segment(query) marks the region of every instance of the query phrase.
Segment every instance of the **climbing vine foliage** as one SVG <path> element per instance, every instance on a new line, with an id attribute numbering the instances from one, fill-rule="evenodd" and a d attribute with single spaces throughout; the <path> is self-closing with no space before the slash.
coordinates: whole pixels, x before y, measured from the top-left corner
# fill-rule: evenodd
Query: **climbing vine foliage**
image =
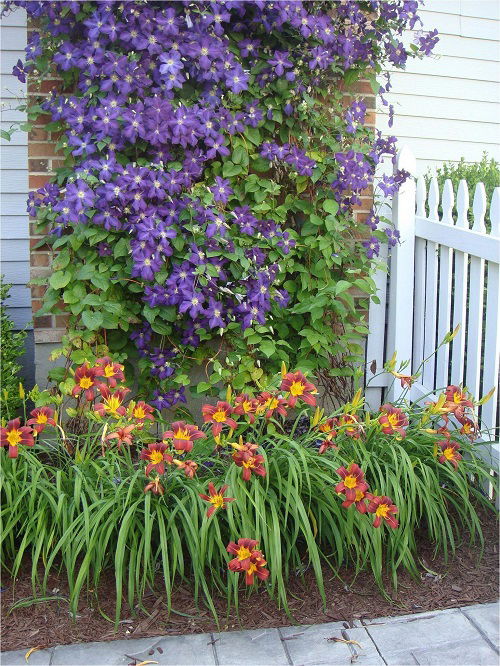
<path id="1" fill-rule="evenodd" d="M 139 390 L 160 409 L 185 400 L 185 387 L 192 385 L 193 366 L 202 365 L 202 379 L 194 390 L 216 392 L 215 385 L 222 380 L 240 390 L 274 372 L 283 362 L 326 377 L 349 371 L 333 364 L 340 355 L 344 365 L 360 357 L 359 337 L 367 332 L 360 312 L 367 302 L 355 303 L 351 287 L 369 297 L 374 291 L 369 269 L 381 242 L 398 242 L 392 230 L 380 231 L 375 209 L 360 227 L 355 224 L 353 209 L 371 186 L 382 154 L 395 155 L 395 142 L 366 127 L 367 101 L 349 92 L 354 83 L 365 78 L 382 97 L 388 88 L 375 82 L 386 63 L 402 68 L 409 56 L 429 55 L 437 33 L 419 33 L 418 3 L 410 0 L 330 2 L 231 0 L 223 2 L 104 1 L 14 2 L 4 11 L 23 6 L 38 28 L 30 33 L 26 62 L 18 62 L 13 74 L 37 82 L 57 73 L 63 82 L 58 90 L 28 106 L 30 121 L 42 113 L 50 115 L 49 131 L 56 132 L 65 161 L 52 182 L 31 195 L 28 209 L 49 232 L 48 241 L 56 252 L 41 314 L 68 311 L 71 319 L 63 345 L 71 363 L 90 361 L 107 347 L 114 358 L 138 368 Z M 387 196 L 395 192 L 405 174 L 383 178 L 379 185 Z M 414 43 L 406 47 L 401 40 L 404 29 L 416 29 Z M 57 368 L 53 377 L 62 381 L 65 371 Z"/>

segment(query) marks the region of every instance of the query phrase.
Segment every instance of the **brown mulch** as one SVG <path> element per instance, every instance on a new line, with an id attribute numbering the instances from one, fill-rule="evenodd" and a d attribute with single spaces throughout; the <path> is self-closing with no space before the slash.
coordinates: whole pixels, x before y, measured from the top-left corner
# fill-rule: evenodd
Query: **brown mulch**
<path id="1" fill-rule="evenodd" d="M 419 555 L 422 565 L 420 580 L 402 572 L 398 579 L 398 588 L 389 601 L 383 597 L 369 572 L 359 575 L 355 580 L 352 572 L 345 568 L 337 578 L 328 568 L 324 572 L 328 606 L 324 612 L 311 570 L 289 582 L 288 589 L 291 618 L 270 599 L 262 586 L 247 598 L 244 593 L 240 595 L 239 617 L 234 609 L 226 617 L 226 599 L 215 599 L 221 630 L 248 629 L 340 621 L 350 622 L 355 619 L 406 614 L 493 601 L 498 598 L 498 532 L 496 518 L 491 512 L 483 518 L 483 529 L 486 541 L 482 559 L 478 562 L 479 547 L 467 544 L 467 534 L 451 561 L 446 562 L 441 555 L 434 559 L 432 544 L 420 541 Z M 196 609 L 190 589 L 182 584 L 173 595 L 172 605 L 174 612 L 167 618 L 165 600 L 152 592 L 145 597 L 144 605 L 150 615 L 140 610 L 134 615 L 123 608 L 122 620 L 116 633 L 112 624 L 101 615 L 94 595 L 82 596 L 76 622 L 69 614 L 67 601 L 55 599 L 8 611 L 12 605 L 22 599 L 31 599 L 30 567 L 28 562 L 16 581 L 5 579 L 2 585 L 2 650 L 28 649 L 35 646 L 50 646 L 69 643 L 217 631 L 217 626 L 209 610 L 201 604 Z M 114 578 L 112 571 L 103 574 L 99 593 L 100 611 L 114 618 Z M 50 576 L 47 594 L 65 598 L 68 589 L 63 577 Z"/>

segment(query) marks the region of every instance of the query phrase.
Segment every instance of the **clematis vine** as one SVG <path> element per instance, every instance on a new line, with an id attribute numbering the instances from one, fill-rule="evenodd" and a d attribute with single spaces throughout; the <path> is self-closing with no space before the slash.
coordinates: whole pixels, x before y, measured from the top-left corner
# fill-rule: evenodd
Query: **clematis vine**
<path id="1" fill-rule="evenodd" d="M 229 348 L 223 379 L 244 375 L 248 359 L 266 360 L 268 365 L 314 359 L 318 368 L 325 369 L 329 358 L 350 350 L 358 316 L 354 306 L 330 297 L 338 282 L 367 272 L 382 243 L 398 243 L 395 231 L 380 232 L 375 210 L 367 223 L 372 235 L 355 242 L 353 209 L 371 184 L 383 155 L 396 156 L 396 140 L 366 128 L 368 104 L 357 92 L 346 109 L 341 89 L 346 81 L 367 75 L 384 102 L 389 83 L 379 87 L 373 76 L 386 61 L 401 69 L 410 57 L 429 55 L 438 39 L 437 31 L 417 33 L 415 48 L 406 48 L 401 40 L 404 30 L 419 27 L 418 2 L 397 0 L 337 2 L 333 13 L 330 2 L 235 0 L 187 2 L 6 0 L 3 13 L 22 6 L 41 28 L 31 31 L 24 61 L 16 64 L 12 73 L 22 81 L 53 80 L 53 69 L 65 82 L 62 92 L 55 88 L 30 108 L 30 115 L 47 114 L 61 137 L 59 147 L 67 163 L 52 182 L 29 194 L 28 211 L 50 230 L 47 239 L 58 253 L 45 297 L 46 312 L 59 312 L 62 303 L 71 316 L 68 355 L 79 330 L 101 331 L 111 354 L 138 358 L 141 395 L 161 410 L 184 402 L 190 367 L 202 357 L 215 358 L 209 349 L 221 335 Z M 89 401 L 96 395 L 96 381 L 114 389 L 122 379 L 123 366 L 102 355 L 98 372 L 76 376 L 75 392 Z M 381 178 L 379 189 L 391 196 L 408 175 L 400 172 Z M 289 406 L 315 399 L 307 389 L 299 395 L 296 381 L 288 399 Z M 333 324 L 341 322 L 345 330 L 340 340 Z M 216 373 L 208 372 L 209 388 L 217 383 Z"/>

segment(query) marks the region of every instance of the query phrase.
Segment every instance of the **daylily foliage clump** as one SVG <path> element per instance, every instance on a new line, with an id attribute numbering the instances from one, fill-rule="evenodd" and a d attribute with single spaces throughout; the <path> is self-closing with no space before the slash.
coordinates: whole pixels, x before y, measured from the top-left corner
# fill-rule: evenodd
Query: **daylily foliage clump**
<path id="1" fill-rule="evenodd" d="M 199 423 L 192 423 L 187 411 L 171 424 L 163 422 L 160 411 L 142 400 L 129 399 L 122 365 L 105 356 L 96 363 L 82 363 L 62 393 L 34 390 L 26 396 L 37 404 L 28 416 L 9 420 L 0 431 L 2 483 L 3 561 L 15 577 L 27 555 L 33 558 L 33 586 L 45 589 L 50 571 L 61 566 L 68 576 L 74 613 L 84 584 L 97 589 L 101 571 L 109 565 L 115 569 L 117 601 L 116 623 L 120 617 L 124 588 L 130 608 L 163 580 L 169 610 L 173 586 L 182 578 L 193 585 L 196 599 L 201 592 L 215 614 L 211 595 L 222 592 L 237 603 L 240 572 L 248 586 L 259 580 L 287 608 L 286 580 L 311 566 L 324 599 L 323 566 L 336 572 L 347 563 L 359 571 L 369 568 L 382 588 L 386 571 L 395 585 L 400 566 L 418 572 L 415 530 L 424 529 L 437 548 L 452 553 L 465 528 L 473 538 L 482 538 L 476 507 L 489 504 L 482 487 L 492 480 L 487 465 L 475 456 L 474 442 L 480 432 L 475 408 L 487 399 L 477 402 L 463 387 L 449 386 L 437 399 L 420 406 L 402 399 L 396 405 L 384 404 L 376 414 L 366 410 L 361 391 L 330 415 L 317 406 L 317 386 L 301 371 L 282 370 L 264 389 L 241 395 L 228 386 L 224 401 L 204 405 Z M 44 563 L 44 581 L 38 580 L 37 565 Z M 399 377 L 391 363 L 385 369 Z"/>
<path id="2" fill-rule="evenodd" d="M 48 241 L 56 251 L 42 313 L 66 311 L 72 315 L 63 351 L 79 366 L 96 340 L 106 343 L 114 359 L 139 361 L 142 396 L 160 409 L 182 403 L 192 366 L 205 362 L 206 378 L 198 383 L 198 392 L 211 391 L 222 379 L 241 391 L 263 375 L 262 359 L 270 376 L 282 362 L 332 377 L 362 353 L 359 339 L 367 329 L 349 289 L 352 285 L 368 296 L 374 291 L 369 264 L 381 242 L 397 243 L 397 233 L 389 228 L 381 232 L 375 208 L 368 214 L 364 231 L 355 225 L 353 209 L 372 186 L 376 167 L 383 155 L 395 156 L 395 140 L 365 126 L 369 111 L 364 95 L 349 93 L 352 84 L 366 77 L 383 97 L 390 84 L 380 86 L 375 77 L 386 66 L 403 67 L 409 57 L 429 55 L 437 35 L 417 32 L 414 45 L 403 45 L 402 31 L 419 27 L 418 2 L 412 0 L 329 2 L 242 0 L 209 1 L 10 1 L 5 7 L 23 6 L 40 27 L 30 33 L 26 61 L 14 67 L 15 76 L 35 83 L 57 73 L 64 83 L 27 110 L 32 121 L 42 113 L 51 117 L 47 130 L 59 133 L 58 147 L 66 159 L 53 181 L 30 195 L 29 210 L 49 232 Z M 406 176 L 400 172 L 379 182 L 384 195 L 392 195 Z M 342 367 L 333 367 L 338 356 L 343 356 Z M 62 370 L 54 370 L 54 378 L 63 379 Z"/>

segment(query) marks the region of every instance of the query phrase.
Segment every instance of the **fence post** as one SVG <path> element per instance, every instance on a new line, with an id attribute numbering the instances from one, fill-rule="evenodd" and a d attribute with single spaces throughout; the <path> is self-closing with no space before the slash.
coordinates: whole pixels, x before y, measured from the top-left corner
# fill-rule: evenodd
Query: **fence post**
<path id="1" fill-rule="evenodd" d="M 411 374 L 413 327 L 414 276 L 415 219 L 416 187 L 415 183 L 416 163 L 415 158 L 407 146 L 403 146 L 397 156 L 395 168 L 400 170 L 404 169 L 412 175 L 400 188 L 393 201 L 393 224 L 400 234 L 400 242 L 392 251 L 390 266 L 390 275 L 387 328 L 387 341 L 386 358 L 390 359 L 395 351 L 399 361 L 409 360 L 408 374 Z M 401 395 L 402 389 L 399 382 L 393 382 L 386 397 L 390 401 L 394 401 Z"/>

